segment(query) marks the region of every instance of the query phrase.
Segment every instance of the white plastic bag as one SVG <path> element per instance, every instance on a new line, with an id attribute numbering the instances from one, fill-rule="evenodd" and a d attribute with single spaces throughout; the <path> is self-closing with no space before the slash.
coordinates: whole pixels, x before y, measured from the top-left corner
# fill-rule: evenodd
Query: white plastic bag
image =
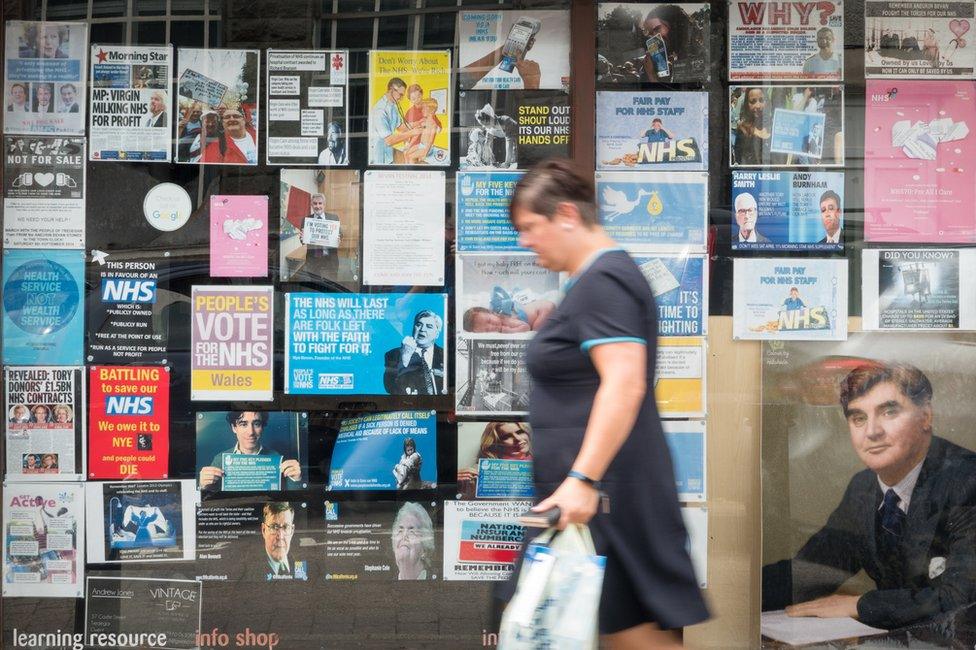
<path id="1" fill-rule="evenodd" d="M 503 614 L 499 636 L 498 650 L 592 650 L 598 647 L 598 611 L 606 559 L 596 554 L 588 527 L 584 525 L 571 525 L 561 532 L 551 529 L 536 537 L 527 547 L 514 596 Z"/>

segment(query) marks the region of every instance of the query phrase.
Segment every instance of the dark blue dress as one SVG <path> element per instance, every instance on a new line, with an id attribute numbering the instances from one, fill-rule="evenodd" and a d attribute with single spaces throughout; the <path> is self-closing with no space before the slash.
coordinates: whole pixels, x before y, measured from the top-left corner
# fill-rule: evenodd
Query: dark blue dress
<path id="1" fill-rule="evenodd" d="M 603 477 L 603 488 L 609 497 L 609 513 L 598 513 L 589 524 L 597 551 L 608 558 L 600 610 L 600 633 L 613 633 L 650 621 L 666 629 L 691 625 L 709 617 L 685 544 L 686 532 L 680 511 L 670 453 L 662 430 L 653 391 L 657 332 L 657 312 L 648 282 L 630 256 L 620 249 L 605 250 L 578 275 L 556 310 L 549 317 L 527 348 L 526 360 L 533 382 L 530 399 L 536 498 L 548 497 L 562 482 L 578 454 L 600 379 L 588 353 L 593 346 L 618 341 L 646 342 L 648 391 L 632 431 Z"/>

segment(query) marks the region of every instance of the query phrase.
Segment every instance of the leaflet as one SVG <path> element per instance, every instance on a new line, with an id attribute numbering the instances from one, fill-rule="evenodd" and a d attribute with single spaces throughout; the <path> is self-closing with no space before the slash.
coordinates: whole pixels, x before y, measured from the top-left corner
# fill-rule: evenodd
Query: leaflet
<path id="1" fill-rule="evenodd" d="M 85 247 L 85 181 L 85 138 L 58 138 L 27 136 L 8 137 L 4 137 L 4 205 L 3 240 L 5 248 L 30 248 L 61 249 Z"/>
<path id="2" fill-rule="evenodd" d="M 173 99 L 171 91 L 171 81 L 173 69 L 173 51 L 171 46 L 145 46 L 91 45 L 91 83 L 89 129 L 91 142 L 90 155 L 93 161 L 124 161 L 167 162 L 171 161 L 173 124 Z"/>
<path id="3" fill-rule="evenodd" d="M 480 422 L 458 422 L 457 468 L 457 498 L 465 500 L 480 499 L 530 499 L 534 496 L 532 457 L 531 429 L 526 422 L 482 421 Z"/>
<path id="4" fill-rule="evenodd" d="M 662 422 L 665 436 L 671 455 L 679 501 L 684 502 L 704 502 L 706 498 L 706 428 L 704 420 L 667 420 Z"/>
<path id="5" fill-rule="evenodd" d="M 458 414 L 498 416 L 502 414 L 523 415 L 527 413 L 530 378 L 523 361 L 528 340 L 524 339 L 506 339 L 497 337 L 486 339 L 458 338 L 457 343 L 456 409 Z"/>
<path id="6" fill-rule="evenodd" d="M 268 196 L 244 196 L 210 195 L 210 276 L 215 277 L 256 277 L 263 278 L 268 275 Z"/>
<path id="7" fill-rule="evenodd" d="M 509 578 L 519 557 L 527 528 L 517 523 L 516 518 L 532 506 L 532 501 L 521 501 L 504 502 L 444 501 L 444 535 L 443 556 L 444 579 L 458 581 L 503 581 Z"/>
<path id="8" fill-rule="evenodd" d="M 526 91 L 510 92 L 464 91 L 459 93 L 460 114 L 459 170 L 512 169 L 528 169 L 547 157 L 569 157 L 572 120 L 568 94 L 556 91 Z"/>
<path id="9" fill-rule="evenodd" d="M 202 585 L 200 581 L 189 580 L 131 577 L 102 577 L 90 576 L 86 584 L 85 603 L 85 638 L 98 638 L 102 635 L 112 635 L 116 638 L 139 638 L 139 635 L 156 634 L 156 640 L 165 636 L 167 648 L 187 650 L 199 647 L 202 603 Z"/>
<path id="10" fill-rule="evenodd" d="M 457 283 L 457 337 L 462 338 L 487 338 L 498 339 L 531 337 L 544 323 L 546 318 L 554 311 L 561 297 L 559 274 L 539 266 L 533 254 L 459 254 L 456 259 Z"/>
<path id="11" fill-rule="evenodd" d="M 658 335 L 663 336 L 700 336 L 706 334 L 708 318 L 708 260 L 706 254 L 673 254 L 667 253 L 645 254 L 635 253 L 631 255 L 650 285 L 658 312 Z"/>
<path id="12" fill-rule="evenodd" d="M 85 479 L 85 419 L 82 406 L 85 402 L 85 386 L 82 376 L 82 369 L 78 367 L 32 366 L 7 366 L 4 370 L 6 428 L 6 481 L 76 481 Z"/>
<path id="13" fill-rule="evenodd" d="M 343 420 L 331 457 L 328 491 L 363 490 L 405 490 L 432 489 L 437 487 L 437 434 L 436 411 L 397 411 L 385 413 L 370 414 Z"/>
<path id="14" fill-rule="evenodd" d="M 655 395 L 660 416 L 667 418 L 699 418 L 706 416 L 706 372 L 707 362 L 705 337 L 662 337 L 657 339 L 657 355 L 655 375 Z"/>
<path id="15" fill-rule="evenodd" d="M 518 245 L 518 234 L 513 228 L 509 219 L 509 206 L 516 184 L 524 173 L 511 171 L 477 172 L 459 172 L 456 176 L 456 202 L 457 218 L 456 247 L 458 252 L 517 251 L 529 252 Z"/>
<path id="16" fill-rule="evenodd" d="M 695 574 L 702 589 L 707 588 L 708 542 L 708 508 L 703 506 L 695 507 L 682 507 L 681 512 L 688 535 L 687 546 Z"/>

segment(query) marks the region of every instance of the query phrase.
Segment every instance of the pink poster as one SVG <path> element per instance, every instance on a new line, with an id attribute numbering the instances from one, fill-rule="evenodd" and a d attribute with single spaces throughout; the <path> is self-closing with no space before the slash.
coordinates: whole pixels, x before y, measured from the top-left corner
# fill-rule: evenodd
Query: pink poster
<path id="1" fill-rule="evenodd" d="M 212 195 L 210 201 L 210 274 L 214 277 L 266 277 L 268 273 L 268 196 L 246 196 Z"/>
<path id="2" fill-rule="evenodd" d="M 922 243 L 976 243 L 976 167 L 973 163 L 976 122 L 976 81 L 911 81 L 880 80 L 866 82 L 865 158 L 865 241 L 877 242 Z"/>

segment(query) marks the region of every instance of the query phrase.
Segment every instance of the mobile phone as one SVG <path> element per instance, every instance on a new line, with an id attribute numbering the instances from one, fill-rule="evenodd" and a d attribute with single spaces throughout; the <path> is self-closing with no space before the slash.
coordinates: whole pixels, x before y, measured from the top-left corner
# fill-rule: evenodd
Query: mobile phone
<path id="1" fill-rule="evenodd" d="M 540 512 L 529 510 L 525 512 L 517 518 L 517 522 L 522 525 L 533 528 L 549 528 L 555 526 L 558 522 L 562 513 L 557 505 L 547 510 Z"/>
<path id="2" fill-rule="evenodd" d="M 648 38 L 645 43 L 646 49 L 648 54 L 651 58 L 655 65 L 656 72 L 659 77 L 670 77 L 670 70 L 666 46 L 663 38 L 659 35 L 655 35 Z"/>
<path id="3" fill-rule="evenodd" d="M 541 29 L 541 20 L 530 17 L 520 17 L 512 26 L 502 51 L 502 58 L 499 69 L 509 73 L 513 71 L 516 63 L 527 51 L 530 39 Z"/>

